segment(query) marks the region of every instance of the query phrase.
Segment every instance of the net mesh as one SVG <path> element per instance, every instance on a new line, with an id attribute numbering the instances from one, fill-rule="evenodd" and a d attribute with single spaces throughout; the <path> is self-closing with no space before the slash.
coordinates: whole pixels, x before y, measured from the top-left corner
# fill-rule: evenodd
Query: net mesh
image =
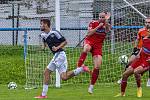
<path id="1" fill-rule="evenodd" d="M 125 67 L 118 62 L 118 57 L 125 54 L 129 57 L 131 54 L 133 47 L 133 42 L 135 41 L 139 27 L 144 25 L 144 18 L 138 13 L 140 12 L 146 16 L 150 15 L 150 0 L 127 0 L 130 4 L 134 6 L 139 12 L 135 11 L 132 7 L 122 0 L 60 0 L 60 9 L 61 31 L 62 35 L 64 35 L 68 42 L 68 44 L 65 48 L 68 60 L 68 70 L 72 70 L 76 68 L 76 64 L 82 50 L 83 41 L 77 48 L 76 46 L 85 36 L 87 32 L 87 27 L 90 21 L 98 18 L 98 13 L 102 11 L 106 11 L 111 12 L 111 19 L 109 20 L 112 26 L 122 26 L 122 28 L 115 28 L 109 33 L 108 33 L 105 41 L 103 47 L 103 62 L 101 67 L 100 76 L 97 82 L 98 84 L 105 83 L 114 83 L 120 78 L 122 73 Z M 6 2 L 1 2 L 0 7 L 2 15 L 0 18 L 0 23 L 1 21 L 0 27 L 5 28 L 9 27 L 16 28 L 14 27 L 24 28 L 28 27 L 37 28 L 40 26 L 40 18 L 47 18 L 51 20 L 52 24 L 52 28 L 55 28 L 55 0 L 19 0 L 14 2 L 9 0 Z M 27 31 L 27 55 L 25 64 L 26 76 L 26 85 L 29 87 L 35 86 L 36 87 L 42 86 L 43 82 L 43 72 L 45 68 L 48 64 L 53 56 L 48 48 L 42 50 L 40 46 L 41 42 L 39 38 L 40 30 Z M 24 34 L 22 31 L 18 31 L 12 32 L 13 31 L 6 32 L 0 31 L 0 45 L 3 46 L 11 45 L 11 46 L 15 45 L 19 45 L 23 46 L 24 42 Z M 89 83 L 90 78 L 89 74 L 85 73 L 78 76 L 67 81 L 62 81 L 60 84 Z M 92 71 L 93 65 L 93 61 L 90 53 L 85 61 L 85 65 L 88 65 Z M 53 73 L 50 82 L 52 86 L 55 84 L 55 73 Z M 134 84 L 134 79 L 130 77 L 130 82 Z M 147 76 L 144 76 L 144 82 L 147 78 Z M 124 27 L 128 25 L 130 27 Z M 136 28 L 132 28 L 133 25 Z M 9 41 L 5 38 L 9 38 Z"/>

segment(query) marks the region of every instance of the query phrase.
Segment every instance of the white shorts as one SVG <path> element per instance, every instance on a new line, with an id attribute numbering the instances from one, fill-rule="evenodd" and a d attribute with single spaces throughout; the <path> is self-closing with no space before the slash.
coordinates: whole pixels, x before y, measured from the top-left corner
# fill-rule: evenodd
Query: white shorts
<path id="1" fill-rule="evenodd" d="M 67 59 L 66 55 L 64 51 L 59 52 L 55 53 L 55 54 L 50 62 L 47 67 L 49 70 L 54 71 L 57 69 L 60 75 L 62 72 L 66 72 L 67 71 L 67 67 L 68 63 L 67 64 Z"/>

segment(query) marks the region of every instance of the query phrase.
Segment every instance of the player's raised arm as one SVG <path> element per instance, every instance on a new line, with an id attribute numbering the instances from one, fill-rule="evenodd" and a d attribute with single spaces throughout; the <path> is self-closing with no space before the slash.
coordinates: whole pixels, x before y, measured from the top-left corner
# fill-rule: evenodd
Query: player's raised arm
<path id="1" fill-rule="evenodd" d="M 106 33 L 110 31 L 111 29 L 111 25 L 110 25 L 108 20 L 110 19 L 111 14 L 109 12 L 105 12 L 105 23 L 104 28 L 105 26 L 105 31 Z"/>
<path id="2" fill-rule="evenodd" d="M 104 12 L 101 13 L 99 13 L 99 19 L 96 21 L 94 21 L 90 22 L 88 29 L 88 33 L 87 36 L 89 36 L 95 33 L 95 32 L 100 33 L 102 32 L 101 28 L 102 30 L 104 28 L 106 33 L 110 31 L 111 30 L 111 26 L 108 22 L 108 20 L 110 17 L 110 13 Z"/>
<path id="3" fill-rule="evenodd" d="M 92 22 L 89 24 L 87 36 L 89 36 L 95 33 L 98 29 L 104 25 L 104 23 L 100 22 L 98 26 L 94 28 L 93 27 L 95 26 L 92 26 L 94 22 L 95 21 Z"/>

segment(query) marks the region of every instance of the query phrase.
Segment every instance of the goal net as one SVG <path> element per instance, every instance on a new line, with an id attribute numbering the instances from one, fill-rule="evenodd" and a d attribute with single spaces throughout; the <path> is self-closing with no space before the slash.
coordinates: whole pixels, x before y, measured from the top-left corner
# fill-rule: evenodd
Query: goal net
<path id="1" fill-rule="evenodd" d="M 83 42 L 82 42 L 77 46 L 78 43 L 84 38 L 87 33 L 87 27 L 90 21 L 94 19 L 94 20 L 98 19 L 99 12 L 106 11 L 111 13 L 111 18 L 109 21 L 112 26 L 112 30 L 108 33 L 105 41 L 103 47 L 103 60 L 102 65 L 100 69 L 100 75 L 97 84 L 106 83 L 116 83 L 118 79 L 120 79 L 122 73 L 124 69 L 124 65 L 122 65 L 118 62 L 118 58 L 122 55 L 126 55 L 130 57 L 133 47 L 134 42 L 137 36 L 138 29 L 143 27 L 144 23 L 144 16 L 150 16 L 150 0 L 60 0 L 60 22 L 61 32 L 63 36 L 67 39 L 68 43 L 65 49 L 67 55 L 68 61 L 68 70 L 72 70 L 76 68 L 77 62 L 78 59 L 82 50 Z M 41 41 L 39 38 L 39 34 L 41 33 L 39 29 L 35 30 L 27 31 L 27 49 L 25 62 L 26 76 L 26 87 L 38 87 L 42 86 L 43 82 L 43 74 L 44 70 L 50 61 L 53 56 L 49 49 L 47 48 L 44 50 L 41 49 Z M 19 16 L 19 28 L 25 28 L 30 27 L 35 28 L 39 28 L 40 24 L 40 18 L 47 18 L 51 20 L 52 24 L 52 28 L 55 28 L 55 22 L 56 18 L 55 13 L 55 0 L 22 0 L 21 2 L 9 5 L 11 8 L 7 8 L 5 4 L 3 8 L 12 11 L 12 6 L 16 9 L 18 8 Z M 84 84 L 88 84 L 91 76 L 86 73 L 84 73 L 67 81 L 61 81 L 61 85 L 72 84 L 77 84 L 79 83 Z M 90 52 L 87 58 L 85 64 L 92 70 L 93 66 L 93 62 Z M 50 86 L 54 86 L 56 81 L 55 72 L 51 75 Z M 1 18 L 5 22 L 9 18 L 13 18 L 9 14 Z M 134 79 L 133 77 L 129 79 L 131 83 L 134 83 Z M 143 78 L 145 82 L 148 77 L 147 74 Z M 14 15 L 17 19 L 17 10 L 15 10 Z M 4 20 L 3 18 L 7 16 L 9 17 Z"/>
<path id="2" fill-rule="evenodd" d="M 120 64 L 118 61 L 118 57 L 122 55 L 126 55 L 130 57 L 133 47 L 134 42 L 137 36 L 138 29 L 143 27 L 144 23 L 144 19 L 143 15 L 147 17 L 150 13 L 149 8 L 150 4 L 149 0 L 126 0 L 128 1 L 122 0 L 87 0 L 60 0 L 60 8 L 61 16 L 60 14 L 61 24 L 61 32 L 66 38 L 68 42 L 68 44 L 65 48 L 68 60 L 68 70 L 72 70 L 76 68 L 77 61 L 79 57 L 82 50 L 82 47 L 83 43 L 81 43 L 77 48 L 76 46 L 85 36 L 87 32 L 87 27 L 89 22 L 93 19 L 97 19 L 98 17 L 98 13 L 102 11 L 106 11 L 111 12 L 111 18 L 110 23 L 111 23 L 113 27 L 112 31 L 108 34 L 103 47 L 103 60 L 100 73 L 100 76 L 97 82 L 97 84 L 106 83 L 116 83 L 118 79 L 120 79 L 125 66 Z M 28 52 L 28 59 L 30 62 L 28 66 L 27 65 L 28 70 L 27 79 L 27 83 L 35 84 L 36 85 L 42 85 L 43 71 L 46 66 L 49 62 L 52 56 L 48 48 L 44 51 L 40 51 L 32 45 L 28 49 L 31 53 Z M 67 81 L 62 81 L 61 84 L 73 84 L 80 83 L 84 84 L 89 82 L 91 76 L 88 74 L 84 73 Z M 85 65 L 89 66 L 89 67 L 92 71 L 93 65 L 93 61 L 91 55 L 89 54 L 85 62 Z M 50 83 L 54 85 L 55 83 L 55 72 L 51 78 L 51 79 Z M 131 83 L 134 83 L 134 79 L 133 77 L 129 79 Z M 149 76 L 144 76 L 144 80 L 145 82 L 148 77 Z"/>

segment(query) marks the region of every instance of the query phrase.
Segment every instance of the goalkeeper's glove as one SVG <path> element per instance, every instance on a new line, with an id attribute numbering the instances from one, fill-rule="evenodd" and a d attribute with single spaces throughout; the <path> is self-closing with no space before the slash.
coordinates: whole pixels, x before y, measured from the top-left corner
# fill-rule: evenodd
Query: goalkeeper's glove
<path id="1" fill-rule="evenodd" d="M 133 50 L 133 52 L 135 52 L 139 50 L 137 47 L 134 47 Z"/>

